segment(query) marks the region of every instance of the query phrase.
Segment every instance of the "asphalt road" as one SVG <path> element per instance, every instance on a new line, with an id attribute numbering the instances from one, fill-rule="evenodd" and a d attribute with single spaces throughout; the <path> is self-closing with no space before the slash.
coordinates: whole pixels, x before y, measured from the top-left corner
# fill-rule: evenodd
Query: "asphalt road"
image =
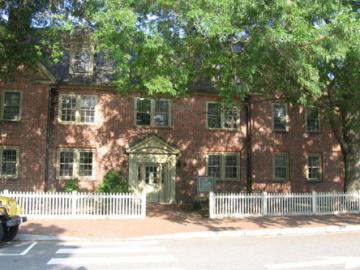
<path id="1" fill-rule="evenodd" d="M 88 242 L 84 241 L 72 242 L 48 241 L 19 241 L 0 245 L 0 269 L 16 270 L 67 269 L 71 270 L 104 269 L 172 270 L 199 269 L 242 269 L 246 270 L 259 269 L 271 270 L 284 269 L 288 270 L 309 269 L 319 270 L 360 269 L 360 233 L 343 233 L 337 234 L 316 235 L 299 237 L 278 237 L 266 238 L 262 237 L 246 238 L 229 238 L 176 240 L 118 241 L 109 241 L 105 242 L 97 241 Z"/>

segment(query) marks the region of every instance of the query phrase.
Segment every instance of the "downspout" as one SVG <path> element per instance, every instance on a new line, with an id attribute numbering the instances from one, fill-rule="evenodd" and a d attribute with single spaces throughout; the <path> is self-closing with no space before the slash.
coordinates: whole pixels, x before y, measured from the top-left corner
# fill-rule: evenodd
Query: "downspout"
<path id="1" fill-rule="evenodd" d="M 246 154 L 246 188 L 248 193 L 252 193 L 252 163 L 252 139 L 251 120 L 252 116 L 251 115 L 251 96 L 250 98 L 249 96 L 245 98 L 245 108 L 246 128 L 246 136 L 245 140 Z"/>
<path id="2" fill-rule="evenodd" d="M 54 116 L 53 107 L 54 109 L 53 103 L 55 102 L 56 98 L 56 92 L 55 88 L 51 87 L 49 87 L 48 106 L 47 126 L 46 131 L 46 140 L 45 161 L 45 191 L 46 191 L 50 190 L 52 185 L 50 177 L 50 165 L 51 167 L 50 161 L 52 140 L 52 124 Z"/>

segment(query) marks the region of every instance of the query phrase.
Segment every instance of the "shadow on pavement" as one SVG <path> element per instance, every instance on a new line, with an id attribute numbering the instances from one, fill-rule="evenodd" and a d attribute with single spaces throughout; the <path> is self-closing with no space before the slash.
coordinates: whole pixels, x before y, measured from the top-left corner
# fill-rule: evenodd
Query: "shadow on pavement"
<path id="1" fill-rule="evenodd" d="M 226 218 L 222 219 L 210 219 L 207 210 L 195 210 L 188 206 L 164 205 L 156 204 L 152 204 L 147 206 L 147 217 L 163 219 L 168 221 L 185 225 L 189 225 L 193 224 L 205 227 L 209 230 L 215 231 L 219 231 L 249 229 L 283 228 L 306 227 L 333 226 L 360 225 L 360 215 L 354 214 L 332 215 L 297 216 L 283 216 L 261 217 Z"/>

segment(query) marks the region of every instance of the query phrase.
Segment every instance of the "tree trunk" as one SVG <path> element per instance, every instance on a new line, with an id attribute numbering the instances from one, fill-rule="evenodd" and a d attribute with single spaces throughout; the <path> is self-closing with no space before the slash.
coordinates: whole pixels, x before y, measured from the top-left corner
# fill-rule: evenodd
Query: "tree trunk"
<path id="1" fill-rule="evenodd" d="M 345 183 L 345 191 L 355 191 L 360 190 L 360 142 L 358 143 L 354 143 L 350 146 L 348 147 L 348 151 L 344 157 Z"/>

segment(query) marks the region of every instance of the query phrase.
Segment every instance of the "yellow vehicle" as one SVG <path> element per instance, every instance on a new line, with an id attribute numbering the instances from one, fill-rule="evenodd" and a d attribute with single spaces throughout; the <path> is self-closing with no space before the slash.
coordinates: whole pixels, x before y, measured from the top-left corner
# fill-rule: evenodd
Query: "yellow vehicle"
<path id="1" fill-rule="evenodd" d="M 11 198 L 0 196 L 0 242 L 6 242 L 10 241 L 14 239 L 18 231 L 20 224 L 27 221 L 26 217 L 20 217 L 21 210 L 20 206 L 16 202 L 16 200 Z"/>

